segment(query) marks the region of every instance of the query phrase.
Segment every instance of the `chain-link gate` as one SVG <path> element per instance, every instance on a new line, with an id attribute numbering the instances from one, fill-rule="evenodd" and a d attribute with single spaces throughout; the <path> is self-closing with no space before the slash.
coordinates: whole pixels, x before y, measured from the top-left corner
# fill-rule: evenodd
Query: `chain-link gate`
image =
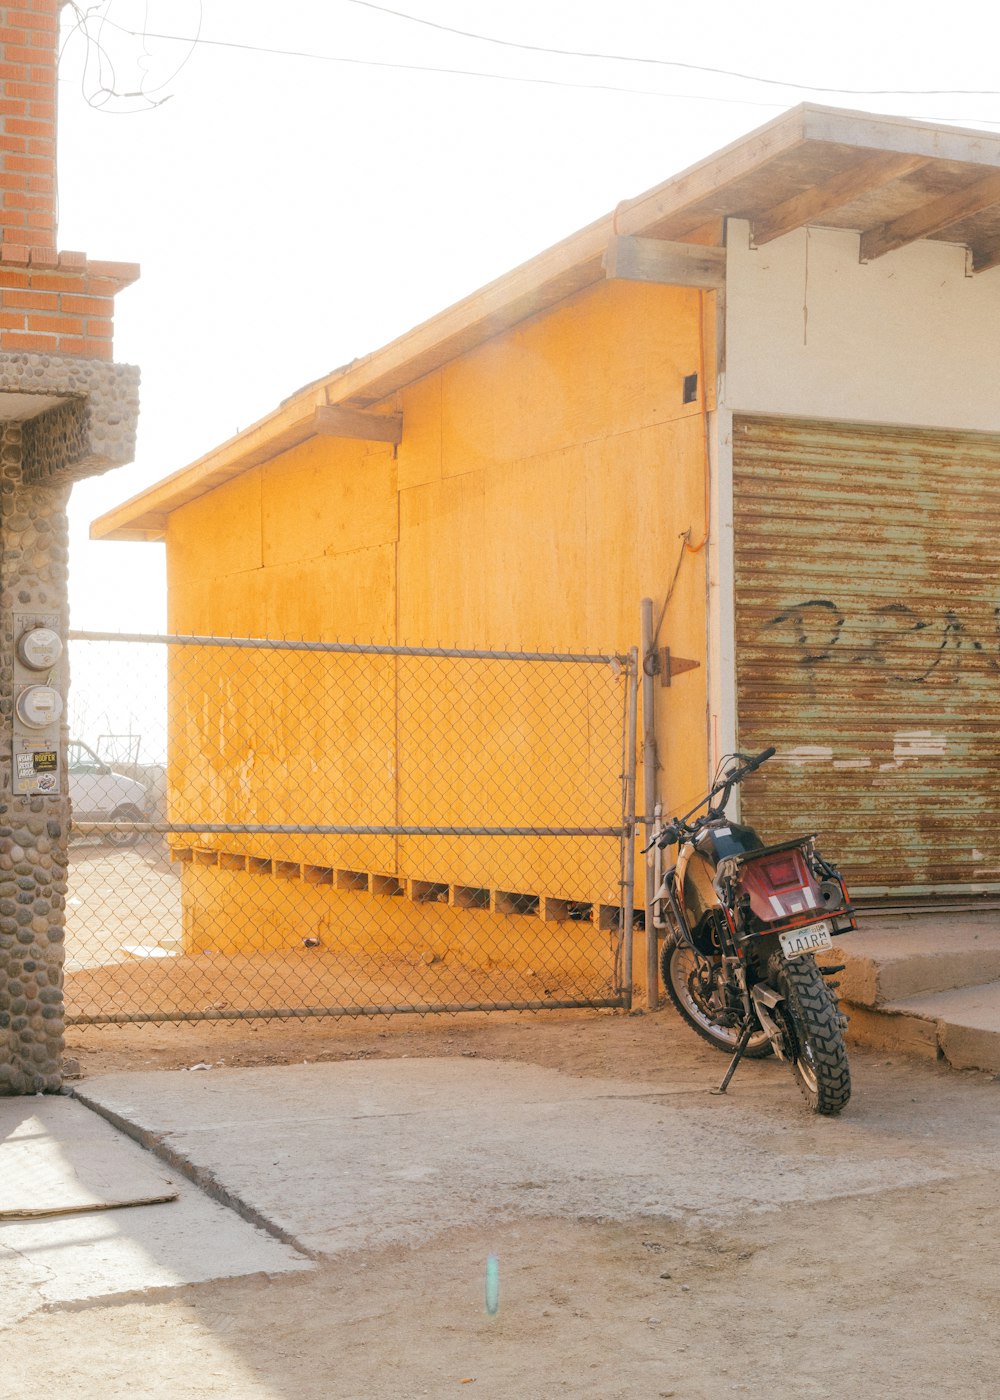
<path id="1" fill-rule="evenodd" d="M 66 942 L 66 1004 L 68 1024 L 482 1010 L 626 1006 L 630 1003 L 637 666 L 634 654 L 618 657 L 286 641 L 72 632 L 69 783 L 73 809 Z"/>

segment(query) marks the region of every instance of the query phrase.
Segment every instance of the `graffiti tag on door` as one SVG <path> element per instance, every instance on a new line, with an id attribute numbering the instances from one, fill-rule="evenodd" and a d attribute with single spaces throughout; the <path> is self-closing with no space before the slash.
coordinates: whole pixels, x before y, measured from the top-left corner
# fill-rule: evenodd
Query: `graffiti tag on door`
<path id="1" fill-rule="evenodd" d="M 845 663 L 877 669 L 885 680 L 903 685 L 918 685 L 933 680 L 956 682 L 963 670 L 1000 675 L 1000 605 L 968 610 L 980 615 L 963 617 L 950 608 L 937 613 L 924 613 L 897 599 L 878 604 L 862 612 L 848 612 L 833 599 L 803 599 L 784 608 L 764 623 L 763 633 L 798 651 L 796 665 L 817 671 L 831 663 Z"/>

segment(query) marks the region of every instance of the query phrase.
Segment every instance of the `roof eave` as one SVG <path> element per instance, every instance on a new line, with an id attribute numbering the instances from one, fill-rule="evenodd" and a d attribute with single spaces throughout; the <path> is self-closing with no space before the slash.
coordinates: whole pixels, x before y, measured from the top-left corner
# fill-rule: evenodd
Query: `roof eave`
<path id="1" fill-rule="evenodd" d="M 611 238 L 653 234 L 657 237 L 704 242 L 712 237 L 705 208 L 725 203 L 725 189 L 753 173 L 756 169 L 811 142 L 957 162 L 1000 170 L 1000 134 L 920 123 L 906 118 L 884 117 L 804 103 L 616 209 L 388 344 L 298 391 L 279 408 L 196 461 L 92 522 L 92 539 L 163 539 L 169 514 L 249 468 L 274 457 L 312 435 L 318 407 L 341 405 L 363 410 L 382 403 L 394 393 L 513 326 L 605 279 L 605 255 Z"/>

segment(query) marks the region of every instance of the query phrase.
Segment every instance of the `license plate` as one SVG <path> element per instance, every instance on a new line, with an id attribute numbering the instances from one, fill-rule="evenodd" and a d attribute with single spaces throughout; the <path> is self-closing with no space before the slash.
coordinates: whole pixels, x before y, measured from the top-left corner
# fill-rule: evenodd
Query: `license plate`
<path id="1" fill-rule="evenodd" d="M 826 921 L 785 933 L 779 934 L 781 948 L 786 959 L 791 960 L 815 952 L 832 948 L 831 923 Z"/>

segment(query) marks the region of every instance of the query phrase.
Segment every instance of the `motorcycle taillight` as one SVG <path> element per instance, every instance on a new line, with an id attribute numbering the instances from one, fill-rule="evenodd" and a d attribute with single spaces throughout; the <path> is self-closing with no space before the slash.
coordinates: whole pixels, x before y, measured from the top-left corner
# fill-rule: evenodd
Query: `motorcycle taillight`
<path id="1" fill-rule="evenodd" d="M 768 852 L 744 860 L 738 878 L 738 890 L 749 898 L 752 913 L 763 923 L 773 923 L 822 909 L 823 903 L 820 888 L 800 848 L 793 847 L 777 852 Z"/>

